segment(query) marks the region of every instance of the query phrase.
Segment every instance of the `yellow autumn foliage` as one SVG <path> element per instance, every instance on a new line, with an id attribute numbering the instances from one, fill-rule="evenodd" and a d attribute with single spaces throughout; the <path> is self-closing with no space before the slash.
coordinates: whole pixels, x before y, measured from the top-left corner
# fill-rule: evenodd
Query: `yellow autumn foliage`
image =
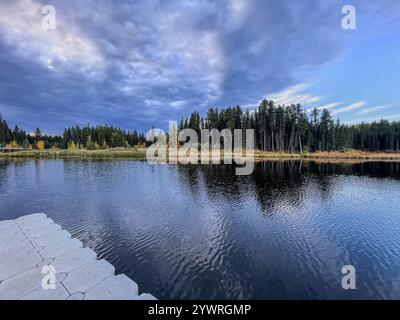
<path id="1" fill-rule="evenodd" d="M 37 145 L 37 149 L 40 150 L 44 150 L 45 146 L 45 142 L 43 140 L 39 140 L 41 141 L 38 141 L 36 145 Z"/>

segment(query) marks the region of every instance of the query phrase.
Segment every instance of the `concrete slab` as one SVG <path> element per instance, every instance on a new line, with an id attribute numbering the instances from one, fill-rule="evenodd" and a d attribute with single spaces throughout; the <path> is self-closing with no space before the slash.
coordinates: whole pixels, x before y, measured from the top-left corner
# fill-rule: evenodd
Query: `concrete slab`
<path id="1" fill-rule="evenodd" d="M 7 227 L 0 230 L 0 237 L 4 238 L 5 237 L 9 235 L 11 235 L 16 233 L 21 232 L 21 230 L 18 224 L 14 223 L 15 224 L 12 224 Z"/>
<path id="2" fill-rule="evenodd" d="M 41 272 L 42 268 L 34 268 L 30 270 L 19 274 L 0 283 L 0 300 L 15 300 L 41 287 L 41 283 L 43 278 L 43 274 Z"/>
<path id="3" fill-rule="evenodd" d="M 1 250 L 0 251 L 0 264 L 7 261 L 14 259 L 19 256 L 27 254 L 33 247 L 31 243 L 27 238 L 26 241 L 23 242 L 11 247 Z"/>
<path id="4" fill-rule="evenodd" d="M 138 285 L 133 281 L 124 275 L 117 275 L 109 278 L 103 281 L 91 289 L 88 290 L 85 294 L 84 300 L 128 300 L 132 299 L 138 295 Z"/>
<path id="5" fill-rule="evenodd" d="M 0 234 L 1 234 L 3 229 L 7 228 L 12 225 L 15 225 L 16 224 L 14 220 L 3 220 L 5 221 L 0 221 Z"/>
<path id="6" fill-rule="evenodd" d="M 46 246 L 52 243 L 61 241 L 67 239 L 71 238 L 71 234 L 68 232 L 64 230 L 58 230 L 47 233 L 46 233 L 36 237 L 30 238 L 30 240 L 33 246 L 37 247 L 42 246 Z"/>
<path id="7" fill-rule="evenodd" d="M 70 252 L 55 258 L 55 260 L 49 264 L 53 266 L 57 273 L 63 272 L 68 273 L 80 267 L 88 262 L 92 261 L 96 261 L 97 257 L 95 252 L 88 248 L 79 248 Z"/>
<path id="8" fill-rule="evenodd" d="M 105 260 L 97 260 L 89 262 L 69 273 L 66 279 L 62 283 L 65 287 L 71 294 L 75 293 L 80 292 L 84 293 L 98 284 L 111 276 L 113 276 L 115 272 L 115 268 Z"/>
<path id="9" fill-rule="evenodd" d="M 52 219 L 48 218 L 39 218 L 32 221 L 23 221 L 15 224 L 18 225 L 20 229 L 24 231 L 24 230 L 29 229 L 35 228 L 43 226 L 50 224 L 53 224 L 54 222 Z"/>
<path id="10" fill-rule="evenodd" d="M 57 224 L 52 223 L 52 224 L 43 225 L 35 227 L 29 228 L 24 229 L 23 231 L 28 238 L 38 237 L 39 236 L 50 232 L 53 231 L 61 230 L 61 226 L 60 226 Z"/>
<path id="11" fill-rule="evenodd" d="M 21 242 L 26 241 L 27 237 L 21 232 L 18 233 L 10 235 L 3 235 L 5 236 L 0 235 L 0 250 L 6 249 L 14 246 L 21 243 Z"/>
<path id="12" fill-rule="evenodd" d="M 26 295 L 22 296 L 19 300 L 66 300 L 70 295 L 66 289 L 61 285 L 56 285 L 56 289 L 52 290 L 53 289 L 48 289 L 46 290 L 41 287 Z"/>
<path id="13" fill-rule="evenodd" d="M 132 300 L 157 300 L 153 295 L 145 293 L 146 294 L 142 294 L 139 296 L 137 296 L 131 299 Z"/>
<path id="14" fill-rule="evenodd" d="M 73 300 L 80 301 L 84 299 L 84 294 L 80 292 L 78 293 L 73 294 L 66 299 L 68 300 Z"/>
<path id="15" fill-rule="evenodd" d="M 39 250 L 39 254 L 44 258 L 55 258 L 62 255 L 72 251 L 78 248 L 82 248 L 83 246 L 82 242 L 76 239 L 65 239 L 58 242 L 54 242 L 49 244 L 42 249 Z"/>
<path id="16" fill-rule="evenodd" d="M 20 273 L 22 273 L 30 269 L 43 259 L 35 252 L 31 252 L 21 256 L 18 256 L 14 258 L 0 264 L 0 282 Z"/>
<path id="17" fill-rule="evenodd" d="M 38 219 L 43 218 L 47 218 L 47 216 L 43 213 L 35 213 L 33 214 L 32 214 L 20 217 L 16 219 L 15 220 L 16 223 L 19 223 L 32 222 Z"/>
<path id="18" fill-rule="evenodd" d="M 152 295 L 146 294 L 138 295 L 138 287 L 136 283 L 124 275 L 115 276 L 115 268 L 104 260 L 98 260 L 95 252 L 88 248 L 83 248 L 82 242 L 77 239 L 73 239 L 69 233 L 56 224 L 43 213 L 39 213 L 19 218 L 14 220 L 0 221 L 0 300 L 13 300 L 17 299 L 26 300 L 127 300 L 135 299 L 144 300 L 151 300 L 155 299 Z M 45 290 L 42 286 L 42 281 L 49 275 L 46 266 L 51 266 L 55 269 L 56 290 Z"/>
<path id="19" fill-rule="evenodd" d="M 0 283 L 0 300 L 17 300 L 37 290 L 46 290 L 42 288 L 42 282 L 44 278 L 44 274 L 42 272 L 42 268 L 33 268 L 23 273 L 19 274 Z M 57 282 L 56 284 L 56 288 L 62 287 L 61 281 L 65 279 L 66 274 L 57 274 L 56 277 Z M 47 293 L 43 295 L 47 296 L 51 295 L 57 295 L 60 293 L 55 290 L 49 289 Z M 39 295 L 39 292 L 34 295 Z M 44 299 L 48 301 L 48 298 Z"/>

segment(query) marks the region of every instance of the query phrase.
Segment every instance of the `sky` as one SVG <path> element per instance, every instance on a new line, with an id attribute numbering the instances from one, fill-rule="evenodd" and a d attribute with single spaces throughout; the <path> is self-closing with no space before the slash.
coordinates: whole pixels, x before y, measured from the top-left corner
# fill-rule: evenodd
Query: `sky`
<path id="1" fill-rule="evenodd" d="M 204 114 L 209 107 L 219 108 L 240 105 L 245 109 L 254 110 L 263 99 L 271 99 L 280 104 L 301 103 L 307 110 L 316 107 L 329 109 L 335 117 L 348 124 L 382 119 L 400 120 L 400 92 L 399 88 L 400 54 L 400 0 L 369 1 L 365 0 L 301 0 L 137 0 L 133 1 L 89 0 L 0 0 L 0 112 L 10 125 L 17 125 L 32 133 L 36 127 L 49 134 L 60 134 L 66 126 L 108 124 L 127 129 L 146 131 L 152 127 L 167 128 L 169 120 L 178 120 L 196 110 Z M 342 29 L 342 6 L 352 4 L 356 10 L 356 29 Z M 48 4 L 55 8 L 56 26 L 50 30 L 42 27 L 43 14 L 41 8 Z"/>

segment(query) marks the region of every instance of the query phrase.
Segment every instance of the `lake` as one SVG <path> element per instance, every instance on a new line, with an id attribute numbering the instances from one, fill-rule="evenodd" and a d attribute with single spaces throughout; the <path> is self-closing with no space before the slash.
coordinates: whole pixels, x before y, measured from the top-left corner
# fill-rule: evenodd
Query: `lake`
<path id="1" fill-rule="evenodd" d="M 197 166 L 153 165 L 140 161 L 30 160 L 24 161 L 0 160 L 0 220 L 10 219 L 36 212 L 44 212 L 68 231 L 116 267 L 117 273 L 125 273 L 139 284 L 140 289 L 162 299 L 375 299 L 400 298 L 400 163 L 370 162 L 359 164 L 324 164 L 312 162 L 288 161 L 260 162 L 251 176 L 235 176 L 234 167 L 229 165 Z M 342 290 L 342 267 L 346 265 L 353 265 L 356 269 L 357 290 Z"/>

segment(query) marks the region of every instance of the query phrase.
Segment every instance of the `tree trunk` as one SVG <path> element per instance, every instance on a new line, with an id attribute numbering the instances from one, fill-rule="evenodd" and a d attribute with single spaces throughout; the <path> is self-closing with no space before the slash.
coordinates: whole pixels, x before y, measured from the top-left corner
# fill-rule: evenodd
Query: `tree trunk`
<path id="1" fill-rule="evenodd" d="M 303 150 L 301 140 L 301 138 L 300 133 L 298 137 L 299 137 L 299 145 L 301 154 L 303 155 Z"/>

